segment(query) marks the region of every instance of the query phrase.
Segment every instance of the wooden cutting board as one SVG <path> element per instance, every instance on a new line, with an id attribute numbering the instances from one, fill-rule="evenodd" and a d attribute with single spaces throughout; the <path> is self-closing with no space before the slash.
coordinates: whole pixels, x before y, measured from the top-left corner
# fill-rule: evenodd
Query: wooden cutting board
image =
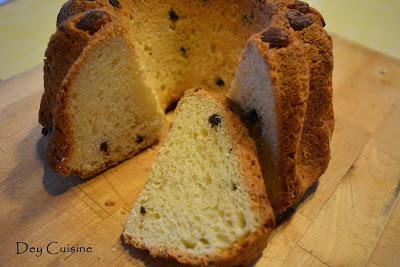
<path id="1" fill-rule="evenodd" d="M 400 62 L 346 41 L 335 36 L 334 104 L 336 119 L 336 126 L 332 142 L 331 162 L 327 171 L 321 178 L 316 191 L 305 200 L 289 220 L 274 231 L 268 245 L 255 266 L 366 266 L 400 266 L 400 207 L 399 203 L 400 180 Z M 9 266 L 25 265 L 106 266 L 167 266 L 175 263 L 152 258 L 144 252 L 125 248 L 121 243 L 120 234 L 134 200 L 145 184 L 157 148 L 150 149 L 93 179 L 84 181 L 74 178 L 62 178 L 52 172 L 42 158 L 46 138 L 41 136 L 41 128 L 37 122 L 37 114 L 42 90 L 42 71 L 40 66 L 4 82 L 0 86 L 0 265 Z M 53 253 L 60 247 L 82 246 L 91 248 L 93 252 L 48 254 L 45 250 L 49 242 Z M 43 247 L 43 253 L 27 252 L 17 255 L 17 242 L 24 242 L 31 247 Z M 21 251 L 26 247 L 19 245 Z"/>

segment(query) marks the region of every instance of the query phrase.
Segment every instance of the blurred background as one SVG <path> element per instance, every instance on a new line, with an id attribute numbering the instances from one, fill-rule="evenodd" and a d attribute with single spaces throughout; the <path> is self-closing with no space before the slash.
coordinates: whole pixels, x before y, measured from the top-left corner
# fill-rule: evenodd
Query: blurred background
<path id="1" fill-rule="evenodd" d="M 66 0 L 14 0 L 5 4 L 6 0 L 0 0 L 0 80 L 4 80 L 42 63 L 44 51 L 50 36 L 55 30 L 55 22 L 58 11 Z M 338 35 L 396 58 L 400 59 L 400 0 L 307 0 L 322 13 L 327 23 L 326 29 L 331 33 Z"/>

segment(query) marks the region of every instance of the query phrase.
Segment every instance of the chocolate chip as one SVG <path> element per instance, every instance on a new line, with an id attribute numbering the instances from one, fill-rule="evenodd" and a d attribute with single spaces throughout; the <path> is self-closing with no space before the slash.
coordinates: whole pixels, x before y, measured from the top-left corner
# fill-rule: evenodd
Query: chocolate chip
<path id="1" fill-rule="evenodd" d="M 173 9 L 170 9 L 168 13 L 169 17 L 170 20 L 174 22 L 178 21 L 180 18 L 177 14 Z"/>
<path id="2" fill-rule="evenodd" d="M 296 10 L 289 10 L 286 16 L 288 18 L 290 26 L 296 31 L 299 31 L 313 24 L 313 21 L 311 17 L 307 16 Z"/>
<path id="3" fill-rule="evenodd" d="M 140 135 L 136 135 L 135 140 L 136 143 L 139 144 L 143 142 L 144 140 L 144 136 Z"/>
<path id="4" fill-rule="evenodd" d="M 248 115 L 248 119 L 251 124 L 252 124 L 256 123 L 260 121 L 260 117 L 257 112 L 254 109 L 250 111 Z"/>
<path id="5" fill-rule="evenodd" d="M 91 36 L 95 33 L 102 27 L 111 20 L 111 17 L 105 12 L 101 10 L 91 10 L 84 14 L 76 25 L 77 28 L 83 31 L 88 32 Z"/>
<path id="6" fill-rule="evenodd" d="M 308 3 L 302 1 L 296 0 L 294 4 L 290 5 L 289 8 L 294 9 L 300 12 L 305 14 L 309 13 L 310 8 Z"/>
<path id="7" fill-rule="evenodd" d="M 218 76 L 215 80 L 215 84 L 218 86 L 223 87 L 225 84 L 224 80 L 219 77 Z"/>
<path id="8" fill-rule="evenodd" d="M 42 135 L 46 136 L 49 135 L 49 134 L 51 130 L 52 129 L 46 128 L 42 128 L 42 132 L 41 130 Z"/>
<path id="9" fill-rule="evenodd" d="M 117 8 L 121 8 L 121 5 L 118 0 L 109 0 L 109 2 L 113 7 Z"/>
<path id="10" fill-rule="evenodd" d="M 287 47 L 289 44 L 289 38 L 288 33 L 284 30 L 279 28 L 271 27 L 262 33 L 261 38 L 263 42 L 269 43 L 271 48 L 278 48 Z"/>
<path id="11" fill-rule="evenodd" d="M 237 187 L 236 183 L 232 183 L 232 191 L 236 191 L 237 189 Z"/>
<path id="12" fill-rule="evenodd" d="M 181 54 L 184 58 L 188 58 L 187 51 L 187 49 L 183 47 L 180 47 L 180 50 Z"/>
<path id="13" fill-rule="evenodd" d="M 107 142 L 103 142 L 102 144 L 101 142 L 100 149 L 100 150 L 104 152 L 108 152 L 108 146 Z"/>
<path id="14" fill-rule="evenodd" d="M 146 209 L 142 206 L 140 208 L 140 212 L 143 216 L 146 212 Z"/>
<path id="15" fill-rule="evenodd" d="M 221 120 L 218 114 L 212 114 L 214 115 L 210 116 L 208 120 L 209 122 L 212 126 L 213 127 L 218 126 L 221 122 Z"/>

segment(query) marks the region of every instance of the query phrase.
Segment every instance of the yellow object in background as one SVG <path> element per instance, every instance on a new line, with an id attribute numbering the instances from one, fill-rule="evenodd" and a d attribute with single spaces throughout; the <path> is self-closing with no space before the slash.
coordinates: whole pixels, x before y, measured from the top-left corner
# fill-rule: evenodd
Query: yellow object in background
<path id="1" fill-rule="evenodd" d="M 324 17 L 327 23 L 326 30 L 331 33 L 334 33 L 347 39 L 358 43 L 396 58 L 400 58 L 400 0 L 386 0 L 382 1 L 374 0 L 309 0 L 308 3 L 318 9 Z"/>
<path id="2" fill-rule="evenodd" d="M 29 69 L 43 62 L 43 57 L 49 38 L 55 30 L 55 23 L 57 14 L 61 6 L 67 0 L 16 0 L 0 7 L 0 79 L 5 79 Z M 327 23 L 326 30 L 394 57 L 400 58 L 400 0 L 388 0 L 384 1 L 372 0 L 309 0 L 308 2 L 322 13 Z"/>
<path id="3" fill-rule="evenodd" d="M 4 80 L 19 73 L 23 72 L 43 62 L 44 53 L 51 34 L 55 31 L 56 27 L 55 23 L 58 12 L 62 5 L 67 0 L 15 0 L 0 7 L 0 79 Z"/>

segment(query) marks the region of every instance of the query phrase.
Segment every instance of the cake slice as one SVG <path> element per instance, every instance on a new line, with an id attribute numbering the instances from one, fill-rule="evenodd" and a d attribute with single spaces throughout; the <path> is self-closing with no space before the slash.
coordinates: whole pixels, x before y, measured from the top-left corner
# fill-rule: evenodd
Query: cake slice
<path id="1" fill-rule="evenodd" d="M 93 9 L 70 18 L 64 21 L 57 27 L 57 31 L 51 37 L 46 50 L 44 62 L 44 87 L 45 91 L 42 98 L 39 113 L 39 121 L 42 126 L 47 129 L 52 128 L 53 120 L 53 114 L 52 110 L 55 104 L 57 95 L 61 85 L 65 77 L 74 63 L 79 57 L 89 41 L 97 36 L 97 31 L 100 31 L 103 26 L 116 20 L 110 13 L 103 9 Z"/>
<path id="2" fill-rule="evenodd" d="M 274 224 L 273 212 L 267 197 L 254 142 L 240 119 L 237 108 L 224 97 L 218 94 L 198 89 L 188 90 L 179 103 L 169 132 L 152 168 L 149 180 L 136 202 L 127 222 L 123 234 L 126 242 L 138 248 L 149 250 L 152 255 L 167 258 L 173 258 L 182 263 L 204 266 L 208 265 L 233 266 L 248 263 L 260 255 L 267 242 L 268 235 Z"/>
<path id="3" fill-rule="evenodd" d="M 249 115 L 249 119 L 253 124 L 252 130 L 256 140 L 261 165 L 270 200 L 274 209 L 277 214 L 281 213 L 298 202 L 304 194 L 318 179 L 326 171 L 330 158 L 329 146 L 334 124 L 332 105 L 332 41 L 323 28 L 324 24 L 321 16 L 302 1 L 282 1 L 274 15 L 270 26 L 263 32 L 252 37 L 243 51 L 240 63 L 228 97 L 241 106 Z"/>
<path id="4" fill-rule="evenodd" d="M 59 88 L 53 88 L 53 97 L 42 97 L 49 101 L 42 102 L 41 112 L 46 116 L 42 116 L 51 128 L 45 128 L 44 133 L 50 135 L 46 156 L 50 166 L 58 173 L 64 176 L 76 174 L 83 178 L 93 176 L 139 152 L 158 141 L 164 119 L 163 113 L 152 90 L 144 85 L 142 74 L 135 52 L 127 32 L 117 20 L 113 19 L 101 10 L 92 10 L 76 18 L 72 18 L 77 31 L 81 31 L 83 35 L 88 35 L 87 44 L 77 59 L 69 69 Z M 106 22 L 101 18 L 107 18 Z M 46 90 L 45 95 L 50 93 Z"/>

